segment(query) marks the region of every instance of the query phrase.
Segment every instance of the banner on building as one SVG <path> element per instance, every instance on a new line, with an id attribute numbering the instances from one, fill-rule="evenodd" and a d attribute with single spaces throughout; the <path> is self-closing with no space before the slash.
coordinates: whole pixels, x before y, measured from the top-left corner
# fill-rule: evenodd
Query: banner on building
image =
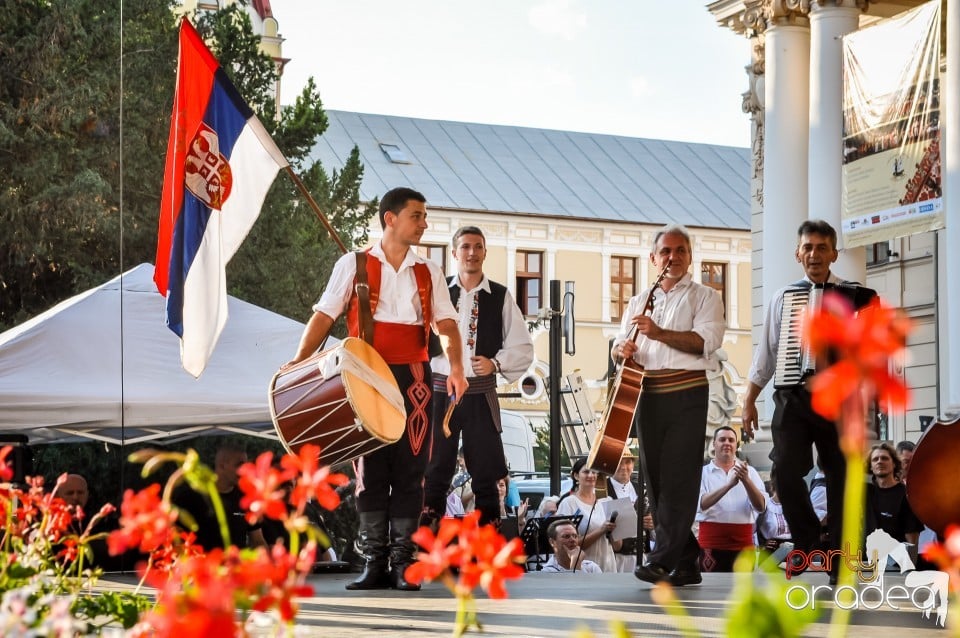
<path id="1" fill-rule="evenodd" d="M 940 125 L 940 0 L 931 1 L 894 18 L 843 37 L 843 157 L 841 231 L 845 247 L 861 246 L 945 227 L 941 184 Z"/>

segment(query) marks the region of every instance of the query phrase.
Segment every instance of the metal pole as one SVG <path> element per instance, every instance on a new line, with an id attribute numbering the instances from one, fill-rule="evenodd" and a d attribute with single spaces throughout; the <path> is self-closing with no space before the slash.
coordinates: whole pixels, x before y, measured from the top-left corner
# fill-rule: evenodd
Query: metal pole
<path id="1" fill-rule="evenodd" d="M 561 483 L 560 470 L 561 448 L 561 441 L 560 384 L 562 361 L 562 328 L 560 280 L 549 280 L 550 311 L 549 342 L 549 361 L 550 439 L 550 494 L 560 495 Z"/>

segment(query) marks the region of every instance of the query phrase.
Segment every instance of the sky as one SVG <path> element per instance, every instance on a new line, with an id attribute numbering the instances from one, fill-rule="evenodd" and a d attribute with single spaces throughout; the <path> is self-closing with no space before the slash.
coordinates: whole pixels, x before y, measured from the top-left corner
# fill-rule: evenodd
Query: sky
<path id="1" fill-rule="evenodd" d="M 291 103 L 312 75 L 325 108 L 330 109 L 431 119 L 509 125 L 749 147 L 749 117 L 741 111 L 741 94 L 747 87 L 748 40 L 717 25 L 701 0 L 271 0 L 272 12 L 278 23 L 286 65 L 281 86 L 281 101 Z"/>

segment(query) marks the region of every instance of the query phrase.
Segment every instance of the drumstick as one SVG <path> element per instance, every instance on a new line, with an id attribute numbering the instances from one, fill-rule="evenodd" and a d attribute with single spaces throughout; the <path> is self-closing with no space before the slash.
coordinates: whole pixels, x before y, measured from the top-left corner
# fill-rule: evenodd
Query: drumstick
<path id="1" fill-rule="evenodd" d="M 442 424 L 443 431 L 446 438 L 448 438 L 453 434 L 449 428 L 449 423 L 456 405 L 456 396 L 453 394 L 446 410 Z"/>

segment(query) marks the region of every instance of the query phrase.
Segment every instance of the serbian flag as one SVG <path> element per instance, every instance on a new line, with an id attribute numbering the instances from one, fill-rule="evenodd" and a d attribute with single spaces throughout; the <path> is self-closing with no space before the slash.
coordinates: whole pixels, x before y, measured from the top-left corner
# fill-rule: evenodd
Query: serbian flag
<path id="1" fill-rule="evenodd" d="M 192 25 L 183 19 L 179 37 L 179 62 L 165 167 L 154 280 L 159 291 L 167 297 L 166 323 L 180 337 L 182 367 L 198 378 L 203 371 L 227 320 L 227 296 L 225 268 L 259 215 L 265 196 L 279 169 L 288 166 L 285 158 L 218 64 Z"/>

